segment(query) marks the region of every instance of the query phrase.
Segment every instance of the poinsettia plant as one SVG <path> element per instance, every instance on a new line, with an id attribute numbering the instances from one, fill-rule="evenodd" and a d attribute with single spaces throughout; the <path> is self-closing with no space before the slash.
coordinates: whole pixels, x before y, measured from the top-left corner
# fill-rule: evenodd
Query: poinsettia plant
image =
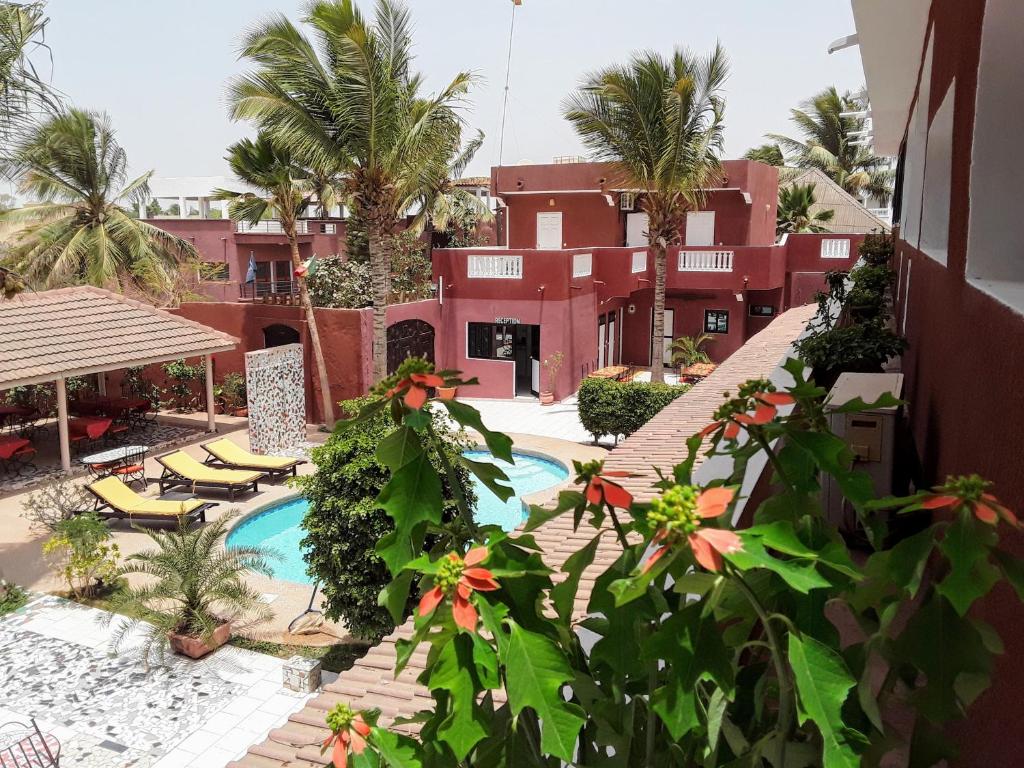
<path id="1" fill-rule="evenodd" d="M 605 470 L 601 461 L 576 465 L 576 488 L 562 491 L 552 508 L 533 507 L 526 525 L 514 534 L 476 524 L 467 508 L 455 524 L 442 524 L 441 481 L 424 455 L 432 435 L 427 388 L 459 381 L 456 372 L 434 372 L 423 361 L 407 361 L 368 410 L 389 408 L 398 428 L 381 445 L 377 454 L 393 473 L 378 502 L 394 519 L 396 531 L 377 547 L 395 577 L 380 599 L 400 612 L 414 583 L 422 595 L 409 639 L 398 641 L 398 674 L 417 647 L 428 645 L 427 667 L 420 677 L 435 705 L 414 718 L 418 739 L 378 726 L 378 712 L 356 713 L 340 704 L 329 721 L 335 766 L 562 766 L 771 766 L 775 768 L 873 766 L 900 754 L 913 765 L 932 765 L 952 750 L 941 733 L 988 686 L 993 656 L 1002 648 L 994 630 L 970 614 L 971 606 L 1004 577 L 1024 596 L 1024 566 L 999 545 L 1000 536 L 1017 535 L 1018 521 L 980 477 L 951 478 L 937 488 L 902 498 L 878 498 L 847 445 L 827 428 L 824 390 L 804 378 L 805 365 L 792 359 L 784 366 L 793 383 L 781 390 L 767 380 L 749 381 L 721 405 L 707 428 L 687 441 L 687 459 L 660 472 L 651 501 L 637 502 L 623 473 Z M 858 515 L 873 550 L 854 553 L 824 514 L 821 489 L 830 476 Z M 531 533 L 562 514 L 594 534 L 554 570 Z M 496 458 L 512 460 L 510 439 L 486 428 L 475 410 L 459 401 L 438 400 L 455 422 L 478 432 Z M 771 465 L 771 493 L 752 510 L 742 491 L 748 467 L 760 455 Z M 512 494 L 504 473 L 494 465 L 460 459 L 502 499 Z M 893 538 L 887 524 L 894 514 L 933 514 L 910 537 Z M 708 480 L 695 469 L 702 454 L 732 459 L 729 475 Z M 897 403 L 885 396 L 876 403 L 830 404 L 833 411 L 851 413 Z M 587 569 L 593 583 L 584 614 L 573 609 Z"/>

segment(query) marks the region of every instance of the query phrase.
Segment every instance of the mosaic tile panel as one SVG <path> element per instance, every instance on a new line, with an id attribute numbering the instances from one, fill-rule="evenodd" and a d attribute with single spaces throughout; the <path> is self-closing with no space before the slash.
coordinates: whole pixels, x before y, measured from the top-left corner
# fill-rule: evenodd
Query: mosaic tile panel
<path id="1" fill-rule="evenodd" d="M 292 344 L 246 353 L 246 383 L 250 449 L 256 453 L 280 455 L 304 444 L 306 435 L 305 375 L 302 344 Z"/>

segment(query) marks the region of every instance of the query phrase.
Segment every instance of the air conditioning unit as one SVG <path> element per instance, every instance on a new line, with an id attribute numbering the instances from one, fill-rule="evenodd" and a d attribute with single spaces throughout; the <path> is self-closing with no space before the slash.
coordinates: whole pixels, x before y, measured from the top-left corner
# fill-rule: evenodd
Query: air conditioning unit
<path id="1" fill-rule="evenodd" d="M 847 373 L 840 375 L 832 389 L 825 407 L 825 414 L 832 432 L 845 441 L 855 455 L 854 468 L 866 472 L 872 479 L 876 495 L 883 496 L 893 493 L 894 450 L 896 423 L 900 410 L 898 406 L 884 407 L 853 413 L 836 412 L 838 407 L 859 396 L 866 404 L 874 402 L 887 392 L 897 399 L 901 397 L 904 378 L 902 373 Z M 852 533 L 859 529 L 855 510 L 846 501 L 834 477 L 828 476 L 823 488 L 826 518 L 843 532 Z"/>
<path id="2" fill-rule="evenodd" d="M 631 192 L 621 192 L 619 200 L 619 206 L 621 211 L 633 211 L 635 208 L 635 193 Z"/>

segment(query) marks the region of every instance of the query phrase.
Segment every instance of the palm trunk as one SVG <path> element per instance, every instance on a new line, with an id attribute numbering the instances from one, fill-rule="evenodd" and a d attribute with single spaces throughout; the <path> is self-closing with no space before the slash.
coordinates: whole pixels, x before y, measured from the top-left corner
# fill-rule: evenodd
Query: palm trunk
<path id="1" fill-rule="evenodd" d="M 657 383 L 663 383 L 664 379 L 663 347 L 665 311 L 666 275 L 666 248 L 660 238 L 650 243 L 651 250 L 654 256 L 655 271 L 653 313 L 651 368 L 651 381 Z"/>
<path id="2" fill-rule="evenodd" d="M 387 361 L 386 312 L 389 296 L 390 270 L 390 259 L 384 235 L 377 226 L 369 226 L 368 241 L 371 276 L 371 286 L 373 305 L 373 329 L 372 340 L 373 382 L 377 383 L 387 377 Z M 377 217 L 368 217 L 372 222 Z"/>
<path id="3" fill-rule="evenodd" d="M 305 278 L 295 276 L 299 291 L 300 300 L 305 313 L 313 355 L 317 371 L 321 396 L 321 415 L 324 423 L 328 428 L 332 428 L 334 424 L 334 415 L 326 364 L 320 339 L 314 310 L 310 297 Z M 287 223 L 287 234 L 293 267 L 293 274 L 297 272 L 301 266 L 301 260 L 296 236 L 294 223 Z"/>

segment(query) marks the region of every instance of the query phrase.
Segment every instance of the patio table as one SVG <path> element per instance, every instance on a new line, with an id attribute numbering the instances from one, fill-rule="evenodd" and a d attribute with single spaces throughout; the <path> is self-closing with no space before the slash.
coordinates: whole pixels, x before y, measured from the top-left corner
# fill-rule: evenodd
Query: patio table
<path id="1" fill-rule="evenodd" d="M 27 439 L 11 435 L 2 435 L 0 438 L 0 459 L 6 460 L 10 460 L 14 455 L 27 446 L 31 446 L 31 441 Z"/>
<path id="2" fill-rule="evenodd" d="M 79 462 L 87 467 L 92 475 L 98 479 L 113 475 L 120 477 L 130 484 L 134 482 L 145 482 L 144 471 L 144 465 L 145 457 L 150 449 L 147 445 L 127 445 L 113 448 L 80 457 Z"/>
<path id="3" fill-rule="evenodd" d="M 0 465 L 6 473 L 13 470 L 14 474 L 19 474 L 23 469 L 32 465 L 28 458 L 36 452 L 29 439 L 12 435 L 0 435 Z"/>
<path id="4" fill-rule="evenodd" d="M 112 419 L 104 417 L 79 417 L 68 420 L 68 425 L 69 433 L 76 436 L 87 437 L 90 439 L 97 439 L 103 436 L 109 429 L 112 423 Z"/>
<path id="5" fill-rule="evenodd" d="M 589 377 L 611 379 L 619 380 L 623 376 L 628 373 L 630 367 L 621 365 L 613 365 L 598 369 L 589 374 Z"/>
<path id="6" fill-rule="evenodd" d="M 34 409 L 29 407 L 14 405 L 0 405 L 0 428 L 7 422 L 15 423 L 19 419 L 23 419 L 29 417 L 34 413 Z"/>

